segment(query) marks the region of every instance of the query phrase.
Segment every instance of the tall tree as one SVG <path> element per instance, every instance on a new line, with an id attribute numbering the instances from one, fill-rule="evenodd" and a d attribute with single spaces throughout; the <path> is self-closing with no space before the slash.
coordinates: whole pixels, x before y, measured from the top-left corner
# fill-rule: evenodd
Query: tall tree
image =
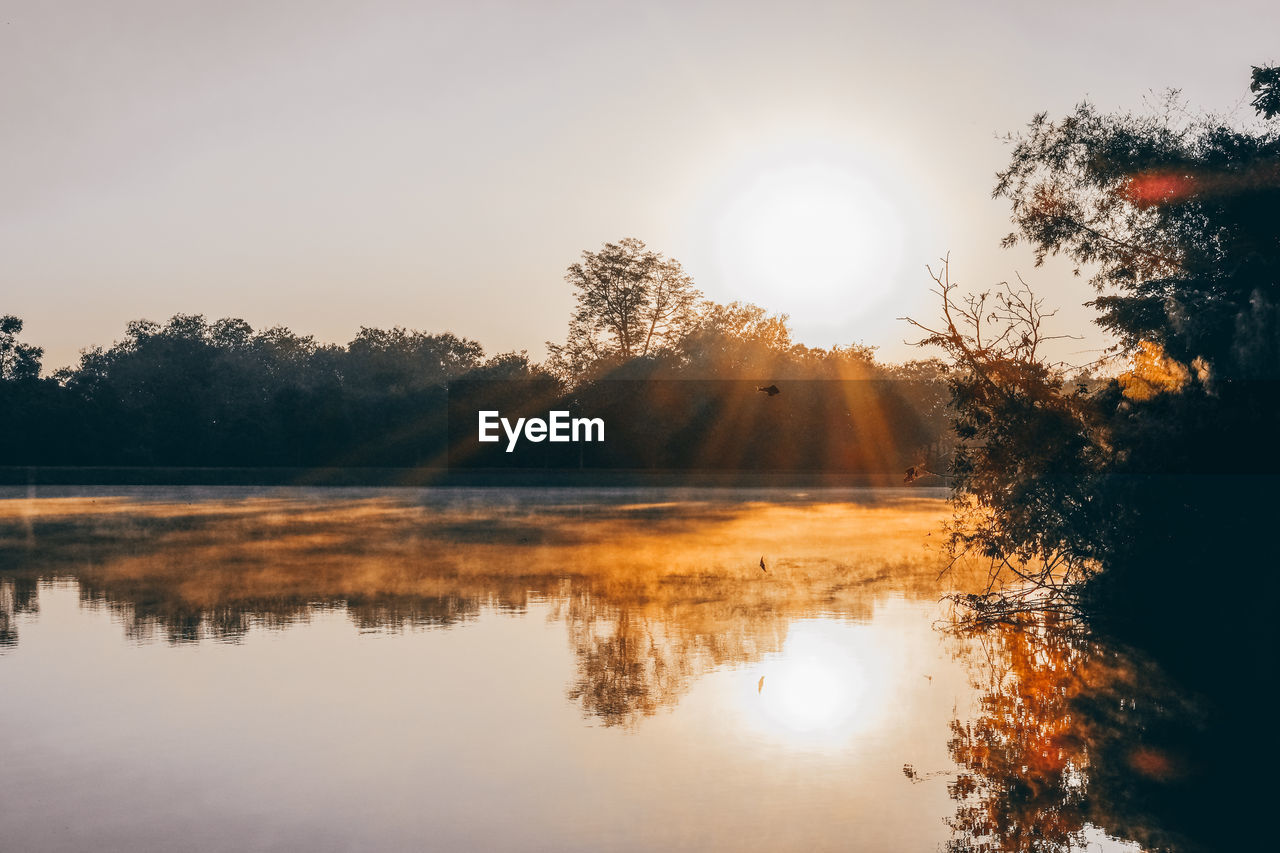
<path id="1" fill-rule="evenodd" d="M 1203 477 L 1279 472 L 1272 448 L 1280 424 L 1274 381 L 1280 374 L 1280 132 L 1270 96 L 1276 85 L 1274 70 L 1254 68 L 1253 84 L 1260 121 L 1234 128 L 1215 116 L 1189 119 L 1173 105 L 1153 115 L 1102 114 L 1086 102 L 1059 122 L 1039 114 L 1014 142 L 1009 167 L 999 173 L 993 195 L 1010 200 L 1015 229 L 1005 243 L 1030 243 L 1040 260 L 1059 253 L 1093 276 L 1098 324 L 1114 333 L 1131 361 L 1129 372 L 1101 388 L 1072 379 L 1064 366 L 1048 363 L 1039 350 L 1050 314 L 1024 285 L 970 297 L 961 296 L 945 266 L 935 277 L 943 309 L 939 323 L 924 325 L 925 343 L 948 352 L 958 437 L 954 485 L 963 516 L 952 545 L 974 548 L 994 560 L 992 595 L 970 602 L 1001 615 L 1025 607 L 1103 607 L 1115 612 L 1159 614 L 1158 595 L 1172 608 L 1200 605 L 1204 565 L 1261 565 L 1259 531 L 1270 525 L 1270 500 L 1256 477 Z M 1019 585 L 1016 595 L 998 588 L 1006 579 Z"/>
<path id="2" fill-rule="evenodd" d="M 1164 110 L 1148 115 L 1100 113 L 1087 102 L 1059 122 L 1038 114 L 1015 142 L 1008 168 L 999 173 L 993 196 L 1010 200 L 1015 228 L 1005 243 L 1029 242 L 1040 259 L 1059 253 L 1092 270 L 1100 325 L 1118 335 L 1124 345 L 1134 347 L 1143 340 L 1157 344 L 1171 357 L 1187 363 L 1199 357 L 1212 373 L 1226 377 L 1276 376 L 1280 361 L 1280 293 L 1280 126 L 1275 123 L 1276 68 L 1253 68 L 1254 103 L 1263 121 L 1254 127 L 1234 128 L 1215 115 L 1189 120 L 1172 93 Z"/>
<path id="3" fill-rule="evenodd" d="M 701 295 L 678 261 L 647 249 L 643 241 L 627 237 L 617 243 L 607 243 L 597 252 L 583 251 L 581 262 L 570 265 L 564 278 L 576 291 L 576 304 L 564 345 L 548 343 L 552 363 L 559 372 L 577 377 L 598 363 L 617 363 L 654 353 L 673 345 L 696 321 L 696 303 Z"/>

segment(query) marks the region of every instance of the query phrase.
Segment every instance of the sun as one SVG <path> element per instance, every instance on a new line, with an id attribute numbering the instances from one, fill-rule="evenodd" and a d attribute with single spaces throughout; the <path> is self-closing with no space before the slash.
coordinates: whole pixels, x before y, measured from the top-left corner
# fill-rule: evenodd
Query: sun
<path id="1" fill-rule="evenodd" d="M 776 158 L 739 177 L 736 190 L 729 193 L 718 218 L 715 237 L 719 273 L 739 298 L 792 314 L 794 320 L 831 322 L 864 313 L 888 294 L 902 261 L 904 238 L 901 211 L 879 178 L 866 165 L 851 159 L 811 155 Z"/>
<path id="2" fill-rule="evenodd" d="M 765 711 L 779 727 L 798 734 L 822 733 L 837 730 L 856 713 L 861 687 L 861 674 L 855 666 L 838 666 L 829 659 L 811 653 L 792 662 L 788 667 L 782 668 L 773 676 L 768 699 L 764 703 Z"/>
<path id="3" fill-rule="evenodd" d="M 738 706 L 747 730 L 797 748 L 825 748 L 839 745 L 879 719 L 886 696 L 884 663 L 867 644 L 865 635 L 858 627 L 825 618 L 795 622 L 781 655 L 760 663 L 758 680 L 741 679 Z"/>

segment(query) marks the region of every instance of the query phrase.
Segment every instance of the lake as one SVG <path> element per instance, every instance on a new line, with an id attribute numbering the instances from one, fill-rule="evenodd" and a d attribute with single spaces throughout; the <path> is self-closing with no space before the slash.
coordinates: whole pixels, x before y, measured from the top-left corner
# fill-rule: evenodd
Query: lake
<path id="1" fill-rule="evenodd" d="M 942 547 L 949 510 L 943 491 L 924 489 L 338 489 L 41 487 L 0 490 L 0 847 L 13 851 L 344 850 L 1084 850 L 1201 849 L 1177 804 L 1208 777 L 1187 732 L 1202 731 L 1206 712 L 1138 653 L 1054 623 L 962 634 L 949 628 L 946 594 L 982 583 L 979 566 L 948 567 Z"/>

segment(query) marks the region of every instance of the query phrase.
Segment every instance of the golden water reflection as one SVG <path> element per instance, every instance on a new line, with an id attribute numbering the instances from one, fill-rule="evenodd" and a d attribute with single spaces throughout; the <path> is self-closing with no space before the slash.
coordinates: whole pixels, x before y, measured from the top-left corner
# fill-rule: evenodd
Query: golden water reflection
<path id="1" fill-rule="evenodd" d="M 947 789 L 957 808 L 948 822 L 954 832 L 947 849 L 956 853 L 1000 853 L 1031 850 L 1090 850 L 1102 840 L 1102 832 L 1146 850 L 1233 850 L 1262 824 L 1262 813 L 1249 814 L 1247 787 L 1239 787 L 1249 766 L 1235 750 L 1254 739 L 1248 730 L 1226 731 L 1202 697 L 1193 699 L 1147 657 L 1133 650 L 1105 644 L 1058 619 L 1040 618 L 981 632 L 959 647 L 979 694 L 974 711 L 951 722 L 948 748 L 958 768 Z M 1221 819 L 1225 810 L 1237 812 L 1231 820 Z"/>
<path id="2" fill-rule="evenodd" d="M 850 494 L 794 494 L 765 501 L 707 492 L 668 494 L 681 500 L 653 500 L 654 495 L 551 493 L 495 500 L 488 493 L 454 492 L 316 500 L 314 495 L 276 495 L 201 501 L 78 497 L 0 502 L 4 539 L 0 567 L 18 600 L 30 601 L 36 578 L 74 577 L 84 601 L 112 609 L 130 637 L 180 643 L 204 639 L 234 641 L 255 625 L 280 626 L 307 620 L 317 607 L 341 605 L 361 629 L 387 631 L 465 623 L 487 606 L 519 613 L 532 599 L 551 598 L 565 623 L 579 664 L 570 695 L 608 725 L 625 723 L 675 701 L 693 677 L 714 667 L 751 661 L 779 650 L 792 618 L 827 612 L 864 619 L 885 595 L 936 596 L 941 556 L 922 547 L 942 516 L 939 499 L 906 491 Z M 3 637 L 18 641 L 6 622 Z"/>
<path id="3" fill-rule="evenodd" d="M 943 592 L 985 579 L 956 570 L 939 579 L 945 558 L 932 544 L 948 511 L 941 495 L 918 490 L 760 492 L 702 490 L 520 491 L 201 491 L 150 489 L 123 495 L 69 494 L 0 500 L 0 651 L 20 649 L 45 592 L 74 584 L 82 610 L 107 612 L 135 644 L 182 647 L 244 643 L 253 633 L 346 619 L 362 632 L 390 636 L 479 622 L 488 613 L 542 616 L 567 636 L 572 673 L 558 689 L 592 725 L 649 738 L 655 718 L 682 705 L 681 725 L 758 753 L 742 777 L 773 790 L 774 806 L 746 802 L 723 805 L 744 827 L 737 840 L 712 826 L 682 829 L 676 836 L 699 847 L 779 849 L 851 831 L 885 825 L 871 849 L 919 849 L 923 838 L 954 851 L 1113 849 L 1208 849 L 1176 815 L 1204 789 L 1203 761 L 1185 746 L 1206 725 L 1198 708 L 1139 656 L 1094 641 L 1068 625 L 1011 626 L 969 637 L 943 634 L 933 624 Z M 849 803 L 775 834 L 749 822 L 800 810 L 847 787 Z M 677 797 L 652 803 L 653 812 L 681 807 Z M 588 848 L 614 836 L 603 828 L 583 842 Z"/>

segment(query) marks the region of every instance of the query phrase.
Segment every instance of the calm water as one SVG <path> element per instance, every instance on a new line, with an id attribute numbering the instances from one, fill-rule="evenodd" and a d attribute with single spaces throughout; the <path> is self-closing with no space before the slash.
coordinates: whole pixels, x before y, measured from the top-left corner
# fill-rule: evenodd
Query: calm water
<path id="1" fill-rule="evenodd" d="M 966 638 L 941 629 L 943 593 L 971 581 L 945 567 L 935 546 L 948 511 L 939 493 L 922 490 L 832 491 L 601 490 L 591 491 L 108 489 L 0 493 L 0 848 L 17 851 L 332 850 L 1125 850 L 1190 845 L 1156 806 L 1199 772 L 1180 747 L 1201 713 L 1135 657 L 1057 629 L 999 631 Z"/>

